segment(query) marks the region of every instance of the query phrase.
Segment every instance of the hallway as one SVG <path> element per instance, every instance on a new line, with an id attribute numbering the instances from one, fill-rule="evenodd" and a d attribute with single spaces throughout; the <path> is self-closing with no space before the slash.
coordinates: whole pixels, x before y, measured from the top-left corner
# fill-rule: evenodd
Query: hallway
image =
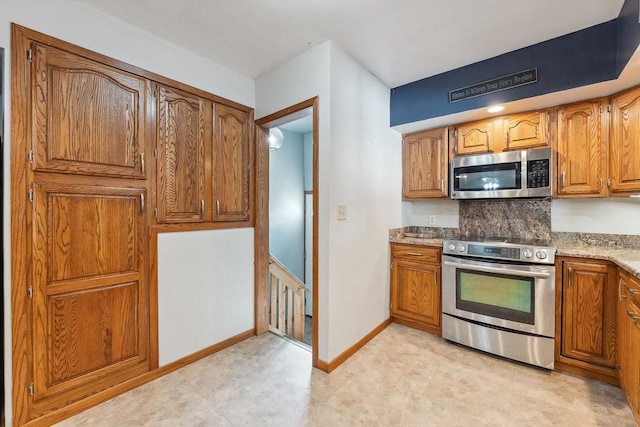
<path id="1" fill-rule="evenodd" d="M 487 355 L 448 343 L 441 338 L 393 323 L 330 375 L 311 367 L 311 353 L 271 334 L 254 337 L 62 422 L 57 426 L 256 426 L 351 426 L 355 425 L 380 426 L 531 426 L 535 425 L 590 426 L 636 426 L 620 389 L 596 381 L 537 369 Z"/>

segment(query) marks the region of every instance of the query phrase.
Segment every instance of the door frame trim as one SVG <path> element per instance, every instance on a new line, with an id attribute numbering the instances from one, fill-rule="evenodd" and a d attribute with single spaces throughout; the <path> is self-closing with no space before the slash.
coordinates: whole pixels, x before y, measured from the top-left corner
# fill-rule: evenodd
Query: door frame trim
<path id="1" fill-rule="evenodd" d="M 312 292 L 313 303 L 312 312 L 312 366 L 317 368 L 318 362 L 318 269 L 319 187 L 318 183 L 319 173 L 319 97 L 316 96 L 262 118 L 256 121 L 256 142 L 255 222 L 254 252 L 255 260 L 255 298 L 254 302 L 255 306 L 254 330 L 256 335 L 267 332 L 269 323 L 268 307 L 269 225 L 269 151 L 266 137 L 269 129 L 308 115 L 308 110 L 311 109 L 313 124 L 312 138 L 313 142 L 313 191 L 313 206 L 312 279 L 313 283 Z"/>

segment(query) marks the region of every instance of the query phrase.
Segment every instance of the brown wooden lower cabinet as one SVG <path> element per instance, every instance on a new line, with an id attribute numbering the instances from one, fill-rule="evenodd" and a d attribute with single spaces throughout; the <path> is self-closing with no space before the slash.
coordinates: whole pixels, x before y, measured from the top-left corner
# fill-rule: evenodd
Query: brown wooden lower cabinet
<path id="1" fill-rule="evenodd" d="M 630 407 L 636 418 L 636 420 L 640 425 L 640 281 L 631 276 L 621 269 L 618 280 L 618 293 L 617 297 L 618 303 L 618 334 L 617 338 L 618 348 L 618 360 L 617 360 L 619 383 L 625 394 Z"/>
<path id="2" fill-rule="evenodd" d="M 441 336 L 441 249 L 415 245 L 396 244 L 391 243 L 391 316 L 393 321 Z"/>
<path id="3" fill-rule="evenodd" d="M 147 233 L 143 201 L 145 190 L 141 188 L 118 188 L 90 185 L 35 183 L 34 188 L 35 214 L 33 240 L 33 288 L 28 292 L 32 297 L 32 311 L 29 319 L 32 353 L 29 418 L 35 418 L 99 391 L 149 371 L 148 344 Z"/>
<path id="4" fill-rule="evenodd" d="M 555 366 L 557 370 L 572 372 L 605 381 L 617 385 L 616 362 L 616 285 L 617 271 L 616 266 L 606 261 L 586 259 L 559 258 L 556 262 L 557 269 L 556 276 L 556 345 Z"/>

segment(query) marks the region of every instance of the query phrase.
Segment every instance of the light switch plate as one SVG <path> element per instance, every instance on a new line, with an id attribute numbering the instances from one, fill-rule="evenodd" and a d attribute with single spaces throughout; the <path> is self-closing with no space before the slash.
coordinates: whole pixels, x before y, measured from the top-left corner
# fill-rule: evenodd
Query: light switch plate
<path id="1" fill-rule="evenodd" d="M 347 219 L 346 212 L 346 205 L 337 205 L 336 218 L 338 220 L 345 220 Z"/>

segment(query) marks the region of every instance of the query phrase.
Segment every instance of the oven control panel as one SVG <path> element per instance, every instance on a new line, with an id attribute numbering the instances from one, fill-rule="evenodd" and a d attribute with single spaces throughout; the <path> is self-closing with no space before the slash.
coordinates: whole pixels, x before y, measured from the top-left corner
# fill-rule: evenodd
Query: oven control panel
<path id="1" fill-rule="evenodd" d="M 509 260 L 529 263 L 544 264 L 554 264 L 556 248 L 524 245 L 504 242 L 473 242 L 453 240 L 443 241 L 443 253 L 453 255 L 481 258 L 494 259 Z"/>

